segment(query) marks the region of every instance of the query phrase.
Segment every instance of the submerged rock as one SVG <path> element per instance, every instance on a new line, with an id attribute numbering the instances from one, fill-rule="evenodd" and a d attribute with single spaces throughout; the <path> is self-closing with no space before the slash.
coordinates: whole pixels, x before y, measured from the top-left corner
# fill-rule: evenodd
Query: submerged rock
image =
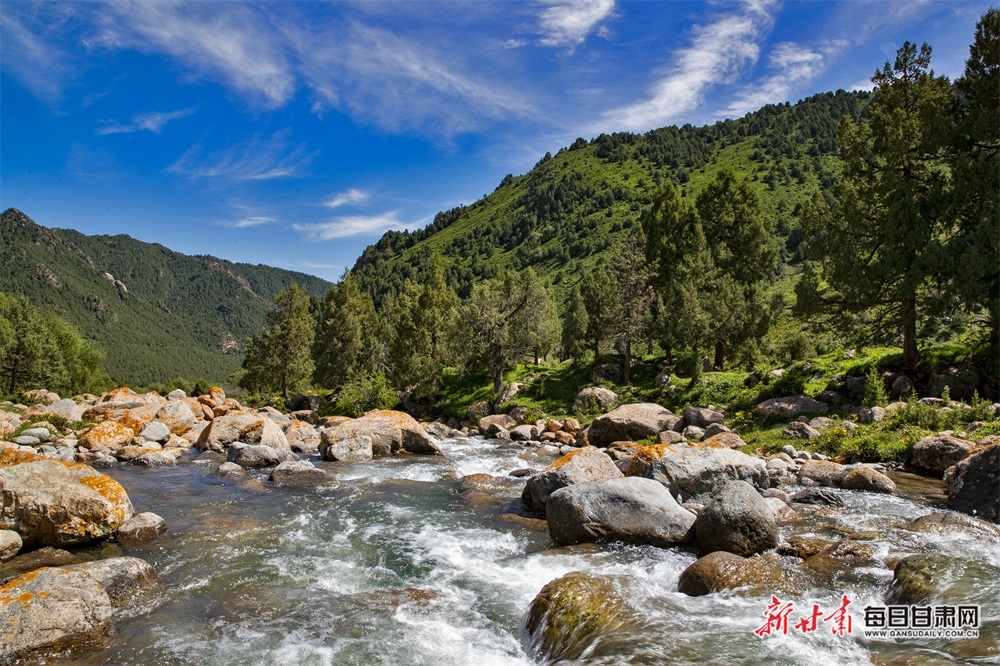
<path id="1" fill-rule="evenodd" d="M 610 580 L 579 572 L 572 572 L 545 585 L 532 602 L 528 612 L 526 627 L 531 639 L 532 650 L 549 661 L 574 660 L 579 658 L 603 636 L 621 631 L 635 620 L 635 613 Z"/>
<path id="2" fill-rule="evenodd" d="M 920 605 L 932 603 L 960 604 L 994 603 L 995 584 L 1000 578 L 1000 569 L 985 563 L 966 560 L 938 553 L 924 553 L 905 558 L 896 565 L 892 583 L 886 595 L 886 603 Z"/>
<path id="3" fill-rule="evenodd" d="M 559 545 L 606 541 L 622 541 L 635 544 L 668 547 L 690 542 L 695 515 L 680 506 L 666 488 L 653 480 L 636 477 L 629 477 L 571 485 L 557 490 L 548 497 L 547 516 L 549 534 Z"/>
<path id="4" fill-rule="evenodd" d="M 678 590 L 682 593 L 691 596 L 700 596 L 731 589 L 750 596 L 765 594 L 785 593 L 800 588 L 793 575 L 783 570 L 767 558 L 759 556 L 747 558 L 725 551 L 715 551 L 698 559 L 683 571 L 678 581 Z"/>

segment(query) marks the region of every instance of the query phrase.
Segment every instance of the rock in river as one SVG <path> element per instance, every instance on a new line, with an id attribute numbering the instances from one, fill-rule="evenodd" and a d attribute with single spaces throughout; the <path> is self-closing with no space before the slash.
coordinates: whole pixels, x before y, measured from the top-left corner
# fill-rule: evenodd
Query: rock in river
<path id="1" fill-rule="evenodd" d="M 525 507 L 529 511 L 544 515 L 549 496 L 558 489 L 575 484 L 619 478 L 623 476 L 610 457 L 598 449 L 588 446 L 569 453 L 554 462 L 545 469 L 529 478 L 522 494 L 522 501 Z"/>
<path id="2" fill-rule="evenodd" d="M 722 550 L 746 557 L 777 547 L 778 535 L 774 513 L 760 493 L 751 485 L 742 481 L 730 481 L 720 490 L 698 515 L 695 527 L 695 542 L 702 555 Z"/>

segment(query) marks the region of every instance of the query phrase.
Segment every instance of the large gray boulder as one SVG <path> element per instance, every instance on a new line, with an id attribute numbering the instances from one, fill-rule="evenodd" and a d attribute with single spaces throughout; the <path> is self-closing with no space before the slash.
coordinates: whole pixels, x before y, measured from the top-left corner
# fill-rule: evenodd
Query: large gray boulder
<path id="1" fill-rule="evenodd" d="M 239 441 L 252 445 L 266 446 L 280 452 L 291 452 L 291 448 L 281 427 L 270 418 L 262 418 L 262 419 L 243 428 L 240 432 Z"/>
<path id="2" fill-rule="evenodd" d="M 712 409 L 689 406 L 684 408 L 683 413 L 683 417 L 687 425 L 702 428 L 706 428 L 711 424 L 720 423 L 725 419 L 722 413 Z"/>
<path id="3" fill-rule="evenodd" d="M 743 481 L 731 481 L 723 486 L 718 493 L 698 515 L 695 530 L 695 543 L 701 555 L 721 550 L 745 557 L 777 547 L 778 535 L 774 514 L 767 502 L 754 487 Z"/>
<path id="4" fill-rule="evenodd" d="M 305 421 L 294 419 L 289 422 L 284 428 L 286 439 L 292 451 L 297 453 L 311 455 L 319 452 L 319 446 L 321 442 L 321 436 L 318 430 L 312 424 Z"/>
<path id="5" fill-rule="evenodd" d="M 592 446 L 587 446 L 567 454 L 554 462 L 545 469 L 529 478 L 522 493 L 522 502 L 528 511 L 544 515 L 549 496 L 558 489 L 575 484 L 621 478 L 622 473 L 609 456 Z"/>
<path id="6" fill-rule="evenodd" d="M 804 414 L 825 414 L 830 407 L 825 403 L 804 395 L 796 395 L 769 399 L 758 404 L 756 409 L 762 416 L 771 417 L 789 418 Z"/>
<path id="7" fill-rule="evenodd" d="M 914 444 L 911 461 L 911 465 L 920 471 L 941 477 L 947 468 L 958 463 L 968 456 L 976 444 L 970 441 L 961 439 L 948 435 L 933 435 L 921 439 Z"/>
<path id="8" fill-rule="evenodd" d="M 391 410 L 373 410 L 359 418 L 343 421 L 325 430 L 323 437 L 329 442 L 366 436 L 371 438 L 374 456 L 385 456 L 401 452 L 420 454 L 442 455 L 440 448 L 415 419 L 405 413 Z"/>
<path id="9" fill-rule="evenodd" d="M 591 425 L 588 434 L 588 441 L 593 446 L 604 448 L 616 441 L 636 441 L 648 438 L 656 438 L 659 432 L 670 429 L 673 415 L 669 410 L 655 403 L 631 403 L 619 407 L 614 410 L 595 419 Z"/>
<path id="10" fill-rule="evenodd" d="M 746 481 L 760 491 L 768 489 L 770 482 L 764 461 L 731 448 L 725 443 L 714 438 L 701 443 L 682 445 L 656 445 L 644 447 L 628 462 L 625 475 L 649 478 L 664 484 L 675 496 L 680 495 L 684 501 L 705 502 L 728 482 L 734 480 Z"/>
<path id="11" fill-rule="evenodd" d="M 799 481 L 802 482 L 805 478 L 823 486 L 839 487 L 844 479 L 852 470 L 852 468 L 832 461 L 812 460 L 808 460 L 801 465 L 798 474 Z"/>
<path id="12" fill-rule="evenodd" d="M 299 460 L 295 453 L 279 451 L 266 445 L 249 445 L 238 441 L 230 446 L 227 455 L 227 462 L 232 462 L 245 468 L 258 468 L 275 466 L 286 460 Z"/>
<path id="13" fill-rule="evenodd" d="M 622 541 L 635 544 L 668 547 L 689 543 L 692 537 L 691 528 L 695 521 L 695 515 L 680 506 L 664 486 L 652 480 L 639 477 L 627 477 L 567 486 L 552 493 L 547 501 L 547 517 L 549 534 L 560 546 L 589 542 Z"/>
<path id="14" fill-rule="evenodd" d="M 574 400 L 573 407 L 574 412 L 579 413 L 607 409 L 617 403 L 618 399 L 618 395 L 612 390 L 602 387 L 587 387 L 578 392 Z"/>
<path id="15" fill-rule="evenodd" d="M 258 414 L 242 413 L 241 414 L 227 415 L 217 417 L 201 432 L 194 446 L 200 451 L 212 451 L 224 453 L 227 447 L 234 442 L 239 441 L 241 430 L 253 424 L 264 421 Z"/>
<path id="16" fill-rule="evenodd" d="M 329 429 L 323 432 L 319 450 L 322 460 L 328 461 L 351 462 L 365 462 L 373 459 L 373 444 L 370 436 L 360 436 L 352 438 L 340 439 L 335 434 L 332 439 L 327 435 L 332 431 Z"/>
<path id="17" fill-rule="evenodd" d="M 56 460 L 23 451 L 4 449 L 0 451 L 0 497 L 2 501 L 0 512 L 0 528 L 18 532 L 27 548 L 48 545 L 60 546 L 85 542 L 109 537 L 135 513 L 126 491 L 117 481 L 85 465 Z"/>
<path id="18" fill-rule="evenodd" d="M 324 470 L 318 468 L 308 461 L 302 460 L 280 462 L 274 469 L 268 478 L 278 486 L 291 487 L 310 487 L 321 484 L 325 484 L 336 478 Z"/>
<path id="19" fill-rule="evenodd" d="M 82 420 L 86 407 L 79 405 L 72 399 L 61 399 L 56 402 L 51 404 L 45 409 L 45 413 L 57 415 L 64 418 L 70 422 L 78 422 Z"/>
<path id="20" fill-rule="evenodd" d="M 1000 523 L 1000 443 L 994 443 L 966 458 L 947 471 L 946 478 L 948 482 L 948 503 L 951 508 L 994 523 Z"/>
<path id="21" fill-rule="evenodd" d="M 82 572 L 94 579 L 107 594 L 113 604 L 117 605 L 135 596 L 155 584 L 157 577 L 154 570 L 146 561 L 136 557 L 116 557 L 64 566 L 65 570 Z"/>

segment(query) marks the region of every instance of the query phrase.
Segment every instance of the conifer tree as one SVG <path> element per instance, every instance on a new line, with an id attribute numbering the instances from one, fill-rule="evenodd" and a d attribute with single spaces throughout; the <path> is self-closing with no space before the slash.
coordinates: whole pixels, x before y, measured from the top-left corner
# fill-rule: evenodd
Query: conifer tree
<path id="1" fill-rule="evenodd" d="M 371 297 L 360 289 L 353 274 L 347 273 L 341 281 L 330 289 L 324 298 L 312 350 L 315 367 L 313 377 L 315 384 L 328 388 L 339 388 L 349 381 L 374 370 L 374 335 L 377 328 L 375 309 Z"/>
<path id="2" fill-rule="evenodd" d="M 617 297 L 618 287 L 616 277 L 603 267 L 599 267 L 586 274 L 580 285 L 580 290 L 587 312 L 586 339 L 594 355 L 594 363 L 598 361 L 603 342 L 613 339 L 619 304 Z"/>
<path id="3" fill-rule="evenodd" d="M 310 354 L 315 332 L 315 322 L 309 312 L 309 296 L 301 287 L 294 283 L 276 296 L 274 309 L 267 314 L 265 326 L 258 335 L 248 340 L 243 367 L 246 372 L 240 380 L 240 385 L 249 390 L 279 391 L 286 400 L 292 391 L 297 390 L 307 384 L 313 372 L 314 365 Z"/>
<path id="4" fill-rule="evenodd" d="M 564 358 L 573 358 L 575 363 L 581 358 L 586 348 L 585 340 L 588 322 L 588 317 L 585 303 L 583 299 L 579 285 L 573 287 L 566 309 L 562 325 L 562 350 Z"/>

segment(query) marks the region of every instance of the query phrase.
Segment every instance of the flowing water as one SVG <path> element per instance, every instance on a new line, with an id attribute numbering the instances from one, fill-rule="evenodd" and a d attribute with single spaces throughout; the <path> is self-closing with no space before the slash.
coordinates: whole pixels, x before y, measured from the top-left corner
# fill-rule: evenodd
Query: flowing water
<path id="1" fill-rule="evenodd" d="M 543 663 L 531 650 L 523 626 L 525 612 L 542 585 L 568 572 L 581 571 L 610 576 L 643 619 L 641 628 L 597 642 L 579 664 L 879 664 L 1000 663 L 988 644 L 1000 621 L 1000 601 L 982 607 L 988 628 L 976 642 L 869 642 L 858 635 L 836 636 L 827 630 L 757 638 L 770 596 L 745 597 L 719 593 L 693 599 L 677 592 L 678 575 L 697 557 L 689 550 L 619 545 L 556 548 L 538 524 L 507 513 L 524 484 L 506 476 L 517 467 L 542 468 L 550 459 L 520 459 L 521 451 L 474 438 L 443 442 L 445 457 L 398 457 L 357 464 L 317 463 L 337 475 L 337 484 L 318 489 L 288 489 L 222 479 L 205 467 L 189 464 L 152 470 L 124 467 L 109 471 L 126 487 L 138 511 L 152 511 L 166 518 L 169 534 L 158 542 L 126 551 L 149 560 L 160 576 L 160 587 L 116 618 L 115 633 L 101 649 L 48 663 L 101 664 L 407 664 L 506 665 Z M 911 498 L 844 492 L 845 509 L 807 508 L 797 534 L 821 537 L 850 535 L 869 539 L 879 559 L 939 551 L 1000 566 L 1000 543 L 956 531 L 926 534 L 903 530 L 901 524 L 935 509 Z M 814 588 L 795 598 L 797 609 L 816 602 L 829 613 L 850 593 L 857 625 L 865 604 L 881 604 L 892 573 L 875 565 L 834 586 Z M 458 481 L 474 472 L 505 478 L 470 490 Z M 1000 600 L 1000 581 L 992 581 L 994 599 Z"/>

